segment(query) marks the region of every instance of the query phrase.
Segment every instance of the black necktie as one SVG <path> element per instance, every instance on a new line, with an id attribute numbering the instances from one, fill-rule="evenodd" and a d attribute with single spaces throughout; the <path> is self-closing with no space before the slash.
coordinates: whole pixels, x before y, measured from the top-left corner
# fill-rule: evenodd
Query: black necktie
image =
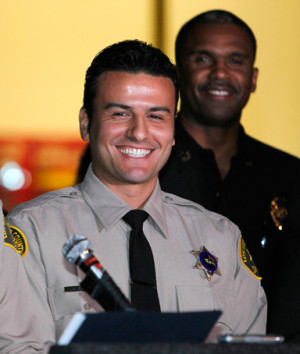
<path id="1" fill-rule="evenodd" d="M 148 217 L 148 213 L 143 210 L 132 210 L 123 217 L 125 222 L 131 226 L 132 230 L 130 234 L 129 249 L 129 263 L 131 279 L 131 302 L 136 309 L 142 311 L 160 311 L 159 301 L 156 286 L 155 266 L 151 248 L 143 232 L 143 223 Z"/>

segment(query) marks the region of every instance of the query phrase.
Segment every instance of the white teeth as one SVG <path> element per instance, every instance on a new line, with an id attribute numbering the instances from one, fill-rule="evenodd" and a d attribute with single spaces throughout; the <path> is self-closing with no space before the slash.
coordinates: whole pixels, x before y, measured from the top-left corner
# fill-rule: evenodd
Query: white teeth
<path id="1" fill-rule="evenodd" d="M 151 150 L 138 148 L 120 148 L 120 151 L 125 154 L 131 157 L 137 158 L 144 157 L 150 154 Z"/>
<path id="2" fill-rule="evenodd" d="M 221 96 L 228 96 L 229 94 L 229 92 L 228 91 L 220 90 L 210 90 L 209 92 L 214 95 Z"/>

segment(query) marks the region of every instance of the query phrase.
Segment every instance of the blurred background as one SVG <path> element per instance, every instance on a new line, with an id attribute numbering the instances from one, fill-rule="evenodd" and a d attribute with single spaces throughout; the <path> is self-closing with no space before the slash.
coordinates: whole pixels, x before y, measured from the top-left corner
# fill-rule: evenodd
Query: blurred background
<path id="1" fill-rule="evenodd" d="M 0 196 L 6 210 L 10 210 L 13 206 L 47 191 L 73 185 L 75 181 L 79 160 L 85 145 L 80 138 L 78 124 L 78 113 L 82 103 L 85 71 L 96 54 L 107 45 L 126 39 L 140 39 L 159 47 L 174 60 L 174 44 L 176 35 L 181 26 L 192 17 L 201 12 L 218 8 L 230 11 L 243 19 L 253 30 L 259 43 L 256 65 L 259 69 L 257 92 L 252 96 L 242 117 L 242 122 L 247 132 L 254 137 L 273 146 L 300 157 L 300 118 L 300 67 L 299 63 L 300 51 L 300 0 L 292 0 L 130 0 L 0 0 L 0 41 L 1 45 L 0 66 L 0 115 Z"/>

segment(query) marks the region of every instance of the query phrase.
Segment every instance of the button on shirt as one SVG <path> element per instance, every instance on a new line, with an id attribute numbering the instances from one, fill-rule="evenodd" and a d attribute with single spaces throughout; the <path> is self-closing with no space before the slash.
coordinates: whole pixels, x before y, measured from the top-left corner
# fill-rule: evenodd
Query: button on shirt
<path id="1" fill-rule="evenodd" d="M 158 295 L 162 312 L 195 311 L 221 309 L 223 314 L 219 322 L 226 332 L 247 333 L 265 333 L 266 301 L 265 296 L 259 282 L 242 263 L 239 252 L 240 232 L 238 228 L 224 217 L 208 211 L 199 205 L 170 194 L 162 193 L 158 182 L 156 187 L 143 209 L 150 215 L 144 224 L 144 233 L 152 249 L 156 271 Z M 78 285 L 84 276 L 75 266 L 67 263 L 62 257 L 62 247 L 68 238 L 77 233 L 85 236 L 91 241 L 96 255 L 126 296 L 130 298 L 128 254 L 129 237 L 131 229 L 121 218 L 131 209 L 128 205 L 105 186 L 94 174 L 90 166 L 82 184 L 69 188 L 49 193 L 15 208 L 8 216 L 9 223 L 18 227 L 27 238 L 28 252 L 24 258 L 24 263 L 29 277 L 34 280 L 35 290 L 42 304 L 50 309 L 55 323 L 57 339 L 74 313 L 83 309 L 85 303 L 89 303 L 92 311 L 102 310 L 85 292 L 65 292 L 64 288 Z M 222 276 L 213 275 L 212 280 L 208 281 L 202 269 L 194 269 L 196 258 L 190 251 L 197 250 L 204 246 L 219 259 L 219 266 Z"/>

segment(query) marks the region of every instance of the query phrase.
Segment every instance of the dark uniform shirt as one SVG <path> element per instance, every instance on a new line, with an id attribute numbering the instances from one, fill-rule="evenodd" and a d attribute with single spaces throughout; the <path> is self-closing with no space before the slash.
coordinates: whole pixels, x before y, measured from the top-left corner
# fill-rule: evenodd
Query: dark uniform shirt
<path id="1" fill-rule="evenodd" d="M 300 280 L 300 237 L 289 243 L 283 243 L 279 253 L 280 260 L 278 264 L 272 280 L 274 291 L 269 294 L 268 315 L 268 333 L 279 333 L 285 335 L 285 342 L 300 342 Z"/>
<path id="2" fill-rule="evenodd" d="M 160 174 L 160 181 L 162 190 L 173 193 L 202 205 L 208 209 L 224 215 L 240 227 L 243 237 L 260 273 L 263 278 L 262 283 L 267 293 L 272 290 L 272 284 L 268 284 L 271 274 L 275 272 L 280 260 L 273 257 L 277 245 L 287 242 L 289 237 L 300 236 L 300 198 L 299 194 L 300 172 L 300 159 L 264 144 L 246 135 L 241 125 L 238 140 L 238 151 L 231 161 L 231 167 L 225 179 L 222 180 L 212 151 L 199 146 L 181 125 L 179 118 L 176 123 L 175 142 L 170 158 Z M 282 205 L 281 214 L 283 219 L 282 230 L 277 227 L 271 215 L 271 204 L 272 200 Z M 284 215 L 287 209 L 288 215 Z"/>

